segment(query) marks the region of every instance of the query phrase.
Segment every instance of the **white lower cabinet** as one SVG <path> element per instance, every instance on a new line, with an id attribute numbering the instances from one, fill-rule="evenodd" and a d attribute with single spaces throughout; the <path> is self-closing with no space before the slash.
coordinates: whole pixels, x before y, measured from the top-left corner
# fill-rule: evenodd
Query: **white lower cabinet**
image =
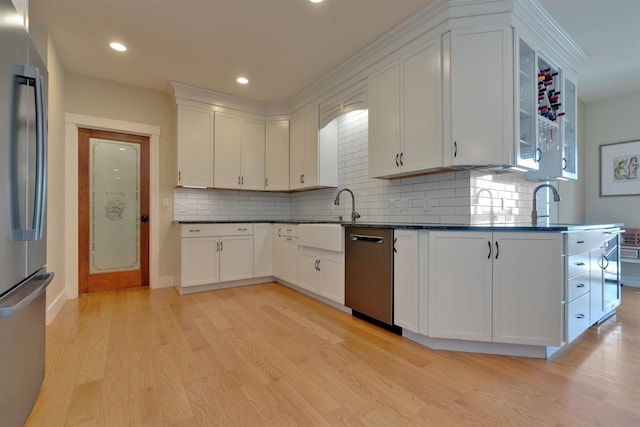
<path id="1" fill-rule="evenodd" d="M 571 342 L 591 326 L 590 319 L 590 293 L 588 292 L 567 304 L 567 342 Z"/>
<path id="2" fill-rule="evenodd" d="M 220 282 L 235 280 L 247 279 L 253 277 L 253 235 L 241 235 L 239 236 L 226 236 L 220 237 L 219 261 L 220 277 Z"/>
<path id="3" fill-rule="evenodd" d="M 273 224 L 272 235 L 272 256 L 273 276 L 292 284 L 297 284 L 298 280 L 298 234 L 297 225 L 291 224 Z"/>
<path id="4" fill-rule="evenodd" d="M 271 276 L 273 271 L 272 266 L 272 224 L 268 223 L 263 224 L 254 224 L 254 232 L 253 237 L 254 241 L 253 248 L 253 260 L 254 264 L 253 271 L 254 277 L 264 277 Z"/>
<path id="5" fill-rule="evenodd" d="M 340 304 L 344 304 L 345 298 L 344 257 L 344 228 L 338 224 L 301 224 L 298 229 L 299 243 L 298 264 L 299 270 L 298 285 L 314 293 Z"/>
<path id="6" fill-rule="evenodd" d="M 492 233 L 474 232 L 430 232 L 429 243 L 428 274 L 429 278 L 428 313 L 429 337 L 448 338 L 479 341 L 492 341 L 492 311 L 492 252 L 493 248 Z"/>
<path id="7" fill-rule="evenodd" d="M 219 281 L 219 264 L 213 260 L 218 254 L 219 241 L 219 237 L 199 237 L 197 238 L 182 238 L 180 250 L 181 266 L 181 273 L 178 282 L 178 287 L 187 287 L 215 283 Z"/>
<path id="8" fill-rule="evenodd" d="M 394 232 L 394 324 L 415 333 L 419 333 L 420 321 L 420 303 L 421 299 L 420 278 L 420 260 L 423 255 L 420 250 L 419 241 L 419 232 L 415 230 L 396 229 Z"/>
<path id="9" fill-rule="evenodd" d="M 432 337 L 504 343 L 560 347 L 563 342 L 563 313 L 562 300 L 564 283 L 561 254 L 562 242 L 560 233 L 490 232 L 452 232 L 429 232 L 429 257 L 428 332 Z"/>
<path id="10" fill-rule="evenodd" d="M 565 268 L 566 274 L 566 303 L 565 307 L 566 313 L 566 340 L 568 344 L 575 339 L 591 325 L 590 318 L 591 289 L 590 254 L 590 249 L 589 232 L 585 231 L 571 232 L 565 234 L 566 242 Z"/>
<path id="11" fill-rule="evenodd" d="M 344 252 L 334 252 L 305 247 L 301 247 L 299 252 L 298 259 L 299 270 L 298 285 L 310 291 L 325 297 L 340 304 L 344 304 Z"/>
<path id="12" fill-rule="evenodd" d="M 178 278 L 176 282 L 176 289 L 204 285 L 235 280 L 248 279 L 253 277 L 253 224 L 182 224 L 180 231 L 180 249 L 178 267 Z"/>

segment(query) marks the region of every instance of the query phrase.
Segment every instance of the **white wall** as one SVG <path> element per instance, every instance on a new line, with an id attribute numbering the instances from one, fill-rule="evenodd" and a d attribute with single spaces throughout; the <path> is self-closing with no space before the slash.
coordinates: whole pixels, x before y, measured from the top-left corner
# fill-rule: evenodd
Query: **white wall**
<path id="1" fill-rule="evenodd" d="M 47 270 L 55 273 L 54 279 L 47 289 L 46 298 L 47 309 L 46 316 L 47 325 L 52 322 L 67 298 L 66 292 L 65 257 L 64 244 L 66 225 L 64 180 L 65 160 L 64 106 L 65 70 L 55 45 L 49 36 L 47 29 L 41 26 L 31 25 L 31 33 L 48 68 L 48 155 L 47 236 Z"/>
<path id="2" fill-rule="evenodd" d="M 640 140 L 640 91 L 632 93 L 589 103 L 585 105 L 584 123 L 585 129 L 585 196 L 586 222 L 620 222 L 629 227 L 640 228 L 640 196 L 610 197 L 599 197 L 599 174 L 600 168 L 599 145 L 634 140 Z"/>

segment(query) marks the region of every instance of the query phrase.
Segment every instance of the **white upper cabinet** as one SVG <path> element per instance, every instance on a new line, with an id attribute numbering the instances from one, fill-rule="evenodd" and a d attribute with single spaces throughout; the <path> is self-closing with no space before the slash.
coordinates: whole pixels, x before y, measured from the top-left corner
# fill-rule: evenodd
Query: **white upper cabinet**
<path id="1" fill-rule="evenodd" d="M 289 190 L 289 121 L 287 120 L 266 121 L 266 154 L 265 177 L 265 189 L 268 191 L 285 191 Z"/>
<path id="2" fill-rule="evenodd" d="M 538 101 L 536 105 L 537 140 L 541 155 L 539 170 L 527 173 L 527 179 L 545 181 L 559 179 L 577 179 L 577 101 L 576 84 L 566 77 L 562 69 L 553 65 L 541 56 L 537 54 L 536 83 L 535 92 L 538 97 Z"/>
<path id="3" fill-rule="evenodd" d="M 536 88 L 538 77 L 538 73 L 536 63 L 536 53 L 527 43 L 520 39 L 518 43 L 518 53 L 515 57 L 518 62 L 517 71 L 518 69 L 517 86 L 519 103 L 518 108 L 518 119 L 516 123 L 516 142 L 517 155 L 521 160 L 519 164 L 534 170 L 538 168 L 542 152 L 538 146 L 537 127 L 537 120 L 538 92 Z"/>
<path id="4" fill-rule="evenodd" d="M 319 118 L 318 105 L 293 114 L 290 125 L 290 190 L 297 190 L 337 186 L 337 129 L 335 120 L 320 130 L 319 126 Z"/>
<path id="5" fill-rule="evenodd" d="M 185 187 L 213 187 L 213 139 L 214 115 L 213 110 L 206 107 L 199 108 L 179 104 L 176 108 L 177 134 L 177 150 L 178 170 L 177 185 Z"/>
<path id="6" fill-rule="evenodd" d="M 513 117 L 512 113 L 513 97 L 513 53 L 511 27 L 503 25 L 454 30 L 444 37 L 445 63 L 449 57 L 450 75 L 445 75 L 445 115 L 450 112 L 450 116 L 445 116 L 445 164 L 455 166 L 488 165 L 512 165 L 516 163 L 513 157 Z M 450 101 L 450 110 L 446 107 Z"/>
<path id="7" fill-rule="evenodd" d="M 393 62 L 372 72 L 369 77 L 368 99 L 369 109 L 369 176 L 379 178 L 395 177 L 427 170 L 442 166 L 441 112 L 442 108 L 441 87 L 441 52 L 440 37 L 422 43 Z"/>
<path id="8" fill-rule="evenodd" d="M 214 145 L 215 149 L 214 176 L 214 184 L 216 188 L 244 189 L 249 190 L 264 190 L 265 148 L 265 122 L 236 116 L 225 113 L 215 112 L 215 132 Z"/>

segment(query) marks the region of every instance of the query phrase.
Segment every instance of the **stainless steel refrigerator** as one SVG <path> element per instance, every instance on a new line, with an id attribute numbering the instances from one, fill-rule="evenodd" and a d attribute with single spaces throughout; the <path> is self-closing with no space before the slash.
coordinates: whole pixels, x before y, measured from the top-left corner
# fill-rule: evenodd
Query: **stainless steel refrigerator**
<path id="1" fill-rule="evenodd" d="M 45 225 L 47 132 L 46 111 L 47 70 L 24 26 L 24 21 L 10 0 L 0 0 L 0 425 L 10 427 L 24 425 L 37 396 L 44 377 L 45 315 L 45 289 L 54 276 L 46 271 L 46 234 Z"/>

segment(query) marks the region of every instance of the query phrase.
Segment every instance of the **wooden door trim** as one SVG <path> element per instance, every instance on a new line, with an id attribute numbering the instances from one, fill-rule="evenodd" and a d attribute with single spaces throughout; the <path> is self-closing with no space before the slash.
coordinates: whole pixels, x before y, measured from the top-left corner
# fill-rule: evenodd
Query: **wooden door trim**
<path id="1" fill-rule="evenodd" d="M 81 224 L 89 224 L 90 209 L 89 204 L 89 180 L 80 178 L 89 175 L 89 138 L 100 138 L 118 141 L 139 143 L 141 151 L 140 178 L 140 213 L 149 215 L 150 169 L 150 137 L 125 133 L 78 127 L 78 148 L 78 293 L 87 293 L 91 284 L 91 290 L 96 291 L 138 286 L 149 286 L 149 222 L 140 222 L 140 270 L 114 273 L 89 275 L 89 233 L 87 228 L 83 228 Z"/>

